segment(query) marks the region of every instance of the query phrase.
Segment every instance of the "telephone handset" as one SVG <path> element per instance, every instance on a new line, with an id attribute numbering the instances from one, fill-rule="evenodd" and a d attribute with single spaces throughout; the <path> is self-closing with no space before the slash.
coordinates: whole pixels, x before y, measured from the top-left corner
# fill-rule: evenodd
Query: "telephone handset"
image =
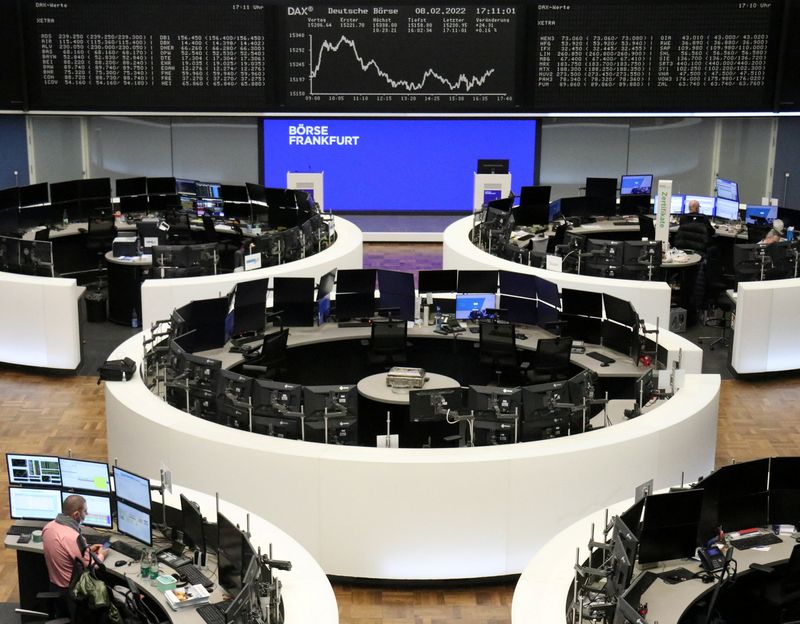
<path id="1" fill-rule="evenodd" d="M 701 566 L 705 571 L 711 573 L 723 569 L 726 563 L 726 555 L 716 546 L 705 548 L 699 548 L 697 552 Z"/>

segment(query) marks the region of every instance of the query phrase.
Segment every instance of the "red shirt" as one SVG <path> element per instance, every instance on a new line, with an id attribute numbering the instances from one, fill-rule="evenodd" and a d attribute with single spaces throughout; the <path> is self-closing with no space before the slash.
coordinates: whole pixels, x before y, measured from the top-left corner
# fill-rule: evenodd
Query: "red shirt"
<path id="1" fill-rule="evenodd" d="M 77 543 L 78 533 L 71 527 L 51 521 L 43 529 L 43 542 L 44 554 L 50 581 L 59 587 L 68 588 L 72 574 L 73 560 L 82 558 L 85 565 L 89 565 L 90 558 L 88 552 L 82 557 Z"/>

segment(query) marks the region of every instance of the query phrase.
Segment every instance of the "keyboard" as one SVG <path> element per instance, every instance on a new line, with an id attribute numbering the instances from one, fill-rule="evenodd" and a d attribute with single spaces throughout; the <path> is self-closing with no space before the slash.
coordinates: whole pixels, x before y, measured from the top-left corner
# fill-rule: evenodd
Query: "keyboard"
<path id="1" fill-rule="evenodd" d="M 142 549 L 131 544 L 117 540 L 118 541 L 111 542 L 109 547 L 119 553 L 133 560 L 139 560 L 142 554 Z"/>
<path id="2" fill-rule="evenodd" d="M 188 583 L 193 585 L 200 584 L 210 591 L 214 586 L 214 582 L 204 575 L 202 571 L 193 564 L 187 564 L 179 568 L 175 568 L 178 572 L 186 577 Z"/>
<path id="3" fill-rule="evenodd" d="M 37 527 L 21 525 L 11 525 L 7 531 L 7 535 L 18 536 L 18 535 L 29 534 L 34 530 L 40 530 L 42 527 Z"/>
<path id="4" fill-rule="evenodd" d="M 89 534 L 83 534 L 84 539 L 88 545 L 103 544 L 110 541 L 107 535 L 95 533 Z"/>
<path id="5" fill-rule="evenodd" d="M 481 333 L 480 332 L 480 326 L 471 326 L 467 329 L 469 329 L 470 333 L 477 334 Z"/>
<path id="6" fill-rule="evenodd" d="M 768 546 L 779 543 L 782 541 L 780 537 L 771 532 L 769 533 L 762 533 L 749 537 L 745 537 L 733 540 L 730 542 L 733 547 L 740 550 L 744 550 L 756 547 Z"/>
<path id="7" fill-rule="evenodd" d="M 196 609 L 196 613 L 208 624 L 226 624 L 226 617 L 218 607 L 214 604 L 205 604 L 200 606 Z"/>
<path id="8" fill-rule="evenodd" d="M 600 353 L 594 351 L 586 353 L 586 355 L 604 364 L 610 364 L 615 362 L 614 359 Z"/>

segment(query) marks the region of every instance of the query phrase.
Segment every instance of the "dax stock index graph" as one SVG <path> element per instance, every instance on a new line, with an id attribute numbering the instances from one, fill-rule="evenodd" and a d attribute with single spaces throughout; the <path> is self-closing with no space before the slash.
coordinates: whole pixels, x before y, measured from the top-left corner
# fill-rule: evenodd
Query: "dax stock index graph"
<path id="1" fill-rule="evenodd" d="M 286 99 L 287 105 L 316 107 L 327 105 L 359 109 L 391 108 L 400 103 L 433 110 L 444 105 L 452 109 L 513 108 L 516 102 L 519 28 L 523 22 L 519 5 L 482 5 L 312 6 L 287 8 L 284 16 Z"/>

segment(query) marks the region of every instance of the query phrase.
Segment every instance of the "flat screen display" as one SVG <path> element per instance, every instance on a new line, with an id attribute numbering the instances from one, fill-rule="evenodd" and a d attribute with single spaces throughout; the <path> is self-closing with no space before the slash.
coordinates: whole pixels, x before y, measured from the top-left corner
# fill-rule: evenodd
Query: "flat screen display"
<path id="1" fill-rule="evenodd" d="M 745 220 L 746 224 L 754 224 L 771 223 L 778 216 L 778 208 L 774 206 L 751 205 L 747 205 L 745 213 Z"/>
<path id="2" fill-rule="evenodd" d="M 82 523 L 83 525 L 101 528 L 112 528 L 112 517 L 111 500 L 109 496 L 103 496 L 84 494 L 80 495 L 86 500 L 87 508 L 87 514 Z M 63 491 L 61 493 L 62 502 L 72 493 Z"/>
<path id="3" fill-rule="evenodd" d="M 9 483 L 16 485 L 41 486 L 61 486 L 61 476 L 58 457 L 37 455 L 16 454 L 6 453 Z"/>
<path id="4" fill-rule="evenodd" d="M 119 532 L 129 536 L 147 545 L 152 545 L 152 532 L 149 512 L 141 510 L 129 505 L 121 500 L 117 500 L 117 527 Z"/>
<path id="5" fill-rule="evenodd" d="M 720 197 L 716 197 L 715 216 L 722 219 L 733 221 L 739 218 L 739 202 Z"/>
<path id="6" fill-rule="evenodd" d="M 353 212 L 387 212 L 472 211 L 475 162 L 491 154 L 509 159 L 513 186 L 533 185 L 537 123 L 534 119 L 305 119 L 263 119 L 263 147 L 264 177 L 266 186 L 285 187 L 287 171 L 324 172 L 326 210 Z"/>
<path id="7" fill-rule="evenodd" d="M 684 207 L 684 212 L 689 213 L 689 202 L 696 200 L 700 203 L 699 213 L 710 217 L 714 217 L 715 205 L 715 197 L 688 195 L 685 196 Z"/>
<path id="8" fill-rule="evenodd" d="M 485 316 L 486 308 L 496 308 L 496 298 L 495 294 L 456 294 L 456 318 L 459 320 L 465 320 L 469 319 L 474 315 L 479 318 Z"/>
<path id="9" fill-rule="evenodd" d="M 718 198 L 720 198 L 738 202 L 739 200 L 738 184 L 734 181 L 717 178 L 716 181 L 716 194 Z"/>
<path id="10" fill-rule="evenodd" d="M 113 468 L 115 491 L 117 498 L 139 506 L 145 509 L 151 509 L 150 483 L 148 479 L 114 466 Z"/>
<path id="11" fill-rule="evenodd" d="M 66 458 L 59 458 L 62 486 L 66 489 L 72 489 L 105 492 L 111 492 L 109 473 L 107 464 L 100 462 L 96 462 Z"/>
<path id="12" fill-rule="evenodd" d="M 11 487 L 9 491 L 10 515 L 11 519 L 44 520 L 53 520 L 61 511 L 61 497 L 59 489 Z"/>
<path id="13" fill-rule="evenodd" d="M 672 195 L 671 198 L 670 214 L 683 214 L 684 210 L 685 195 Z"/>
<path id="14" fill-rule="evenodd" d="M 641 175 L 625 175 L 621 177 L 620 196 L 631 195 L 650 195 L 651 193 L 653 178 L 653 174 L 645 174 Z"/>

